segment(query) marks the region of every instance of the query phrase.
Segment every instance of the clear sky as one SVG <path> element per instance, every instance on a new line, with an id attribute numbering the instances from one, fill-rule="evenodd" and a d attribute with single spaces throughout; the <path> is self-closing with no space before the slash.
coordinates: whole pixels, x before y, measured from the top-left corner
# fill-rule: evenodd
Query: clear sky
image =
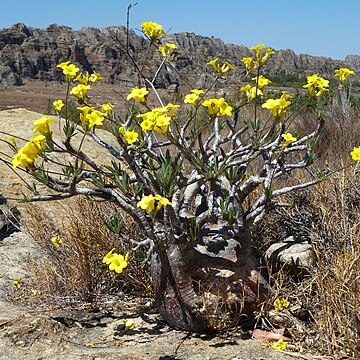
<path id="1" fill-rule="evenodd" d="M 128 5 L 138 3 L 131 10 L 131 27 L 139 29 L 142 21 L 156 21 L 173 33 L 187 31 L 201 35 L 221 38 L 224 42 L 251 46 L 258 43 L 263 43 L 277 50 L 291 48 L 296 52 L 342 59 L 348 54 L 360 55 L 360 0 L 131 0 L 0 0 L 0 28 L 6 28 L 17 22 L 22 22 L 29 26 L 44 28 L 53 23 L 70 26 L 75 29 L 88 26 L 99 27 L 126 24 L 126 10 Z"/>

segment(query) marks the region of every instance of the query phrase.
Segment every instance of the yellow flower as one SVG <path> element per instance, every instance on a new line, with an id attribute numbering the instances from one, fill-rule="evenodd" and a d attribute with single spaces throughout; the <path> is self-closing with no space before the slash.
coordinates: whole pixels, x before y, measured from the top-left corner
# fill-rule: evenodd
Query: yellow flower
<path id="1" fill-rule="evenodd" d="M 152 212 L 155 208 L 155 199 L 153 195 L 151 194 L 147 196 L 145 196 L 137 203 L 137 207 L 139 207 L 142 209 L 147 211 L 148 212 Z"/>
<path id="2" fill-rule="evenodd" d="M 266 86 L 272 83 L 271 80 L 270 80 L 266 78 L 262 75 L 258 76 L 260 77 L 255 77 L 251 79 L 257 81 L 257 84 L 259 89 L 263 89 Z"/>
<path id="3" fill-rule="evenodd" d="M 34 137 L 21 148 L 17 151 L 19 152 L 15 155 L 12 160 L 12 164 L 13 168 L 15 168 L 21 165 L 27 168 L 32 167 L 39 154 L 45 150 L 46 146 L 45 140 L 47 139 L 41 134 Z"/>
<path id="4" fill-rule="evenodd" d="M 96 110 L 93 110 L 85 116 L 88 121 L 88 127 L 90 128 L 92 128 L 96 125 L 100 125 L 99 126 L 103 125 L 104 117 L 102 113 L 100 111 Z"/>
<path id="5" fill-rule="evenodd" d="M 177 110 L 180 106 L 179 105 L 175 105 L 171 103 L 169 103 L 163 108 L 166 109 L 167 115 L 171 117 L 172 118 L 176 116 Z"/>
<path id="6" fill-rule="evenodd" d="M 136 131 L 132 131 L 128 130 L 124 132 L 123 136 L 127 144 L 132 144 L 138 140 L 139 135 Z"/>
<path id="7" fill-rule="evenodd" d="M 26 168 L 30 168 L 33 164 L 35 162 L 37 155 L 37 151 L 35 147 L 35 153 L 29 153 L 28 149 L 25 146 L 20 149 L 19 150 L 15 155 L 12 160 L 12 167 L 15 168 L 19 166 L 23 166 Z"/>
<path id="8" fill-rule="evenodd" d="M 56 235 L 51 238 L 51 243 L 56 247 L 60 247 L 62 243 L 62 240 L 59 235 Z"/>
<path id="9" fill-rule="evenodd" d="M 135 323 L 131 320 L 127 319 L 123 321 L 124 325 L 124 331 L 127 332 L 133 330 L 135 327 Z"/>
<path id="10" fill-rule="evenodd" d="M 280 339 L 271 343 L 271 348 L 276 351 L 282 352 L 287 349 L 288 342 L 287 342 L 282 339 Z"/>
<path id="11" fill-rule="evenodd" d="M 354 147 L 350 154 L 353 160 L 356 161 L 360 161 L 360 147 Z"/>
<path id="12" fill-rule="evenodd" d="M 46 138 L 44 135 L 40 134 L 41 135 L 36 135 L 36 136 L 30 139 L 29 143 L 35 145 L 37 149 L 37 153 L 39 154 L 45 151 L 46 145 Z"/>
<path id="13" fill-rule="evenodd" d="M 261 43 L 256 45 L 255 45 L 249 48 L 249 49 L 254 51 L 256 55 L 257 58 L 261 58 L 260 57 L 261 50 L 265 47 L 265 45 Z"/>
<path id="14" fill-rule="evenodd" d="M 142 25 L 142 30 L 145 36 L 147 36 L 151 41 L 159 39 L 161 37 L 166 34 L 162 26 L 154 22 L 143 22 Z"/>
<path id="15" fill-rule="evenodd" d="M 65 61 L 67 62 L 63 62 L 57 65 L 56 67 L 61 68 L 59 69 L 63 69 L 70 64 L 70 61 Z"/>
<path id="16" fill-rule="evenodd" d="M 114 248 L 106 254 L 103 259 L 102 262 L 106 264 L 106 265 L 110 265 L 112 257 L 114 256 L 113 251 L 116 249 Z"/>
<path id="17" fill-rule="evenodd" d="M 148 212 L 152 212 L 155 208 L 155 204 L 157 205 L 156 207 L 156 211 L 160 210 L 162 206 L 172 205 L 171 204 L 171 203 L 168 199 L 161 196 L 162 195 L 157 194 L 154 196 L 151 194 L 147 196 L 144 196 L 137 204 L 137 206 L 144 210 Z"/>
<path id="18" fill-rule="evenodd" d="M 89 77 L 90 77 L 88 72 L 84 73 L 86 74 L 80 73 L 75 77 L 74 81 L 77 81 L 82 84 L 87 85 L 89 82 Z"/>
<path id="19" fill-rule="evenodd" d="M 158 203 L 157 204 L 156 210 L 160 210 L 162 206 L 172 205 L 170 201 L 166 198 L 165 198 L 158 194 L 156 194 L 154 198 L 155 198 L 155 201 L 156 199 Z"/>
<path id="20" fill-rule="evenodd" d="M 288 100 L 292 98 L 293 96 L 288 93 L 284 91 L 282 91 L 282 94 L 280 98 L 286 100 Z"/>
<path id="21" fill-rule="evenodd" d="M 255 65 L 252 57 L 245 57 L 241 59 L 241 63 L 242 62 L 244 63 L 246 68 L 248 72 L 252 72 L 255 68 Z"/>
<path id="22" fill-rule="evenodd" d="M 284 98 L 280 98 L 278 99 L 269 99 L 262 105 L 262 109 L 263 108 L 271 110 L 273 116 L 278 119 L 285 115 L 286 111 L 286 108 L 292 103 Z"/>
<path id="23" fill-rule="evenodd" d="M 114 110 L 114 106 L 113 105 L 109 103 L 106 103 L 101 105 L 102 111 L 108 116 L 112 114 Z"/>
<path id="24" fill-rule="evenodd" d="M 280 311 L 284 310 L 284 309 L 289 307 L 291 304 L 288 300 L 281 298 L 276 298 L 274 302 L 274 308 L 276 311 Z M 292 141 L 296 141 L 296 138 L 295 140 Z M 290 136 L 292 136 L 291 133 Z"/>
<path id="25" fill-rule="evenodd" d="M 260 88 L 256 88 L 256 86 L 252 86 L 249 84 L 246 85 L 241 87 L 239 91 L 244 92 L 247 97 L 249 101 L 254 99 L 258 96 L 262 96 L 263 94 L 262 90 Z"/>
<path id="26" fill-rule="evenodd" d="M 208 62 L 207 64 L 212 66 L 213 70 L 218 73 L 221 74 L 223 74 L 231 70 L 235 69 L 234 66 L 227 61 L 224 62 L 223 65 L 218 64 L 218 58 L 214 58 L 214 59 Z"/>
<path id="27" fill-rule="evenodd" d="M 34 121 L 33 124 L 35 126 L 34 131 L 35 134 L 37 132 L 45 136 L 49 135 L 50 133 L 50 126 L 54 120 L 53 118 L 46 116 L 44 116 Z"/>
<path id="28" fill-rule="evenodd" d="M 81 69 L 77 68 L 74 64 L 71 64 L 68 60 L 67 62 L 63 62 L 57 65 L 57 67 L 62 69 L 63 73 L 66 77 L 67 82 L 68 81 L 70 81 L 76 76 L 77 72 Z"/>
<path id="29" fill-rule="evenodd" d="M 345 82 L 349 76 L 355 74 L 355 72 L 354 71 L 347 68 L 341 68 L 336 70 L 335 71 L 335 76 L 337 76 L 341 82 Z"/>
<path id="30" fill-rule="evenodd" d="M 97 81 L 103 80 L 103 76 L 102 76 L 98 73 L 94 71 L 89 77 L 89 81 L 92 83 L 96 82 Z"/>
<path id="31" fill-rule="evenodd" d="M 268 47 L 266 49 L 264 44 L 258 44 L 254 46 L 249 48 L 249 49 L 254 51 L 256 56 L 257 64 L 255 64 L 255 68 L 256 68 L 266 63 L 266 62 L 270 56 L 271 55 L 275 53 L 275 52 L 272 48 Z"/>
<path id="32" fill-rule="evenodd" d="M 292 134 L 288 132 L 286 133 L 285 133 L 281 135 L 284 140 L 285 140 L 285 145 L 284 143 L 285 147 L 286 147 L 293 142 L 297 141 L 297 138 L 292 135 Z"/>
<path id="33" fill-rule="evenodd" d="M 21 288 L 22 284 L 22 282 L 20 278 L 17 278 L 13 280 L 13 285 L 19 289 Z"/>
<path id="34" fill-rule="evenodd" d="M 193 105 L 196 106 L 198 105 L 199 101 L 199 100 L 201 96 L 204 92 L 204 90 L 194 89 L 192 89 L 190 94 L 187 94 L 184 99 L 184 103 L 188 103 Z"/>
<path id="35" fill-rule="evenodd" d="M 307 88 L 309 88 L 308 89 L 310 96 L 315 96 L 317 97 L 321 95 L 324 91 L 328 91 L 329 81 L 321 77 L 320 78 L 318 74 L 314 74 L 310 76 L 307 76 L 307 84 L 302 87 Z"/>
<path id="36" fill-rule="evenodd" d="M 224 98 L 218 98 L 220 99 L 215 98 L 211 98 L 202 102 L 202 105 L 207 108 L 207 110 L 211 118 L 212 117 L 231 116 L 232 114 L 232 107 L 228 105 Z"/>
<path id="37" fill-rule="evenodd" d="M 154 121 L 148 119 L 144 119 L 140 124 L 141 127 L 144 132 L 148 131 L 152 131 L 154 129 L 154 125 L 155 125 Z"/>
<path id="38" fill-rule="evenodd" d="M 143 131 L 150 131 L 154 130 L 159 133 L 164 133 L 168 131 L 170 123 L 171 117 L 176 115 L 176 112 L 179 105 L 174 105 L 170 103 L 165 106 L 161 108 L 155 108 L 150 111 L 143 114 L 136 115 L 140 118 L 144 118 L 140 125 Z"/>
<path id="39" fill-rule="evenodd" d="M 122 273 L 125 268 L 127 267 L 128 263 L 125 259 L 124 256 L 116 253 L 115 252 L 111 258 L 111 261 L 109 265 L 109 270 L 114 271 L 117 273 Z"/>
<path id="40" fill-rule="evenodd" d="M 55 110 L 55 111 L 60 112 L 64 105 L 63 101 L 60 99 L 61 100 L 56 100 L 53 102 L 53 106 Z"/>
<path id="41" fill-rule="evenodd" d="M 159 46 L 158 50 L 162 55 L 165 58 L 170 57 L 170 54 L 171 56 L 173 50 L 178 47 L 175 44 L 171 43 L 166 43 L 165 45 Z"/>
<path id="42" fill-rule="evenodd" d="M 99 125 L 99 126 L 103 125 L 104 118 L 104 114 L 100 111 L 96 110 L 92 107 L 86 106 L 82 107 L 78 107 L 77 109 L 81 111 L 80 115 L 80 119 L 83 127 L 85 129 L 90 129 L 94 127 L 95 125 Z"/>
<path id="43" fill-rule="evenodd" d="M 167 132 L 169 128 L 171 118 L 169 116 L 165 115 L 158 115 L 160 116 L 156 116 L 155 120 L 154 127 L 153 129 L 157 132 L 163 134 Z"/>
<path id="44" fill-rule="evenodd" d="M 78 107 L 77 109 L 81 111 L 80 116 L 80 120 L 84 129 L 86 129 L 88 126 L 89 122 L 87 118 L 87 116 L 90 112 L 94 110 L 94 108 L 92 107 L 86 106 L 82 106 L 84 107 Z"/>
<path id="45" fill-rule="evenodd" d="M 127 98 L 128 102 L 130 99 L 135 99 L 133 100 L 139 103 L 144 104 L 146 103 L 146 98 L 149 92 L 145 87 L 141 88 L 136 87 L 131 90 L 130 94 L 128 94 Z"/>
<path id="46" fill-rule="evenodd" d="M 82 84 L 79 84 L 71 89 L 70 94 L 74 95 L 77 98 L 83 100 L 87 97 L 87 91 L 91 89 L 91 86 Z"/>

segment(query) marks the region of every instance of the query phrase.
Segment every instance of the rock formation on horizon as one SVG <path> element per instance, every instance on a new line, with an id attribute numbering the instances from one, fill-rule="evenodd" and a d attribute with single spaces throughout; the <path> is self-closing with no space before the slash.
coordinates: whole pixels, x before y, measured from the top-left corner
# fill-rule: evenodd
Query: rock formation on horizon
<path id="1" fill-rule="evenodd" d="M 138 78 L 130 59 L 126 53 L 126 27 L 84 28 L 75 31 L 68 27 L 54 24 L 45 29 L 32 28 L 20 23 L 6 29 L 0 29 L 0 85 L 21 85 L 24 80 L 33 79 L 45 81 L 62 81 L 61 72 L 55 67 L 59 62 L 69 60 L 81 65 L 82 70 L 91 72 L 95 70 L 103 75 L 106 82 L 118 84 L 124 86 L 132 86 L 137 83 Z M 234 80 L 239 78 L 244 68 L 240 62 L 241 57 L 250 56 L 250 51 L 244 46 L 224 43 L 221 39 L 207 37 L 186 32 L 168 35 L 166 40 L 176 43 L 178 47 L 174 52 L 173 58 L 174 70 L 170 67 L 164 68 L 157 79 L 156 86 L 163 87 L 183 85 L 186 78 L 198 82 L 191 85 L 202 87 L 210 83 L 212 77 L 210 69 L 205 64 L 214 57 L 228 60 L 237 67 L 232 76 Z M 287 75 L 302 78 L 310 73 L 318 72 L 323 76 L 332 77 L 334 69 L 343 66 L 348 66 L 360 73 L 360 56 L 350 55 L 343 61 L 322 57 L 301 54 L 297 55 L 290 49 L 278 51 L 266 66 L 265 73 L 272 75 Z M 145 74 L 152 74 L 161 61 L 161 57 L 159 53 L 150 61 L 144 59 L 148 41 L 130 29 L 129 34 L 129 51 L 133 58 L 143 65 Z"/>

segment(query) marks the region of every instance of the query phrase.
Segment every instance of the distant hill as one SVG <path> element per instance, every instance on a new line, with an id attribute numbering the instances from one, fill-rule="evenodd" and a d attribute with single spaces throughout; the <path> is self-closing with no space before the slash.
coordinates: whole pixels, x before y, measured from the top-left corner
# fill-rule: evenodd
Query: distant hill
<path id="1" fill-rule="evenodd" d="M 84 28 L 77 31 L 65 26 L 51 25 L 45 29 L 30 28 L 20 22 L 7 29 L 0 29 L 0 85 L 21 85 L 25 80 L 32 79 L 48 81 L 62 81 L 61 72 L 54 67 L 61 61 L 70 60 L 80 64 L 83 70 L 91 72 L 95 70 L 104 76 L 106 82 L 127 86 L 132 86 L 136 83 L 138 78 L 130 59 L 126 52 L 126 28 L 122 27 L 92 28 Z M 163 68 L 157 79 L 156 86 L 160 87 L 177 86 L 189 82 L 189 86 L 203 87 L 211 83 L 212 73 L 206 63 L 214 57 L 227 60 L 236 66 L 236 71 L 231 75 L 233 80 L 238 80 L 243 73 L 244 68 L 240 62 L 240 58 L 251 55 L 249 51 L 245 46 L 230 44 L 226 44 L 220 39 L 206 37 L 190 33 L 179 33 L 167 36 L 166 40 L 176 43 L 179 48 L 174 51 L 173 62 L 173 67 Z M 292 50 L 279 50 L 269 62 L 265 70 L 267 74 L 283 80 L 301 78 L 311 73 L 317 72 L 326 77 L 333 77 L 333 70 L 342 66 L 350 67 L 360 74 L 360 56 L 350 55 L 343 61 L 322 57 L 301 54 L 297 56 Z M 146 58 L 148 41 L 131 30 L 129 34 L 129 53 L 143 68 L 144 73 L 150 76 L 161 62 L 161 56 L 157 52 Z"/>

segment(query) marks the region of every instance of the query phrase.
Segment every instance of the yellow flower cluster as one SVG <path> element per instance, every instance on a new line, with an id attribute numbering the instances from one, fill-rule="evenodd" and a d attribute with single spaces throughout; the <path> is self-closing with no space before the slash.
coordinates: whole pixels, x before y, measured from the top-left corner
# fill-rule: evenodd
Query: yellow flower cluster
<path id="1" fill-rule="evenodd" d="M 244 93 L 249 101 L 254 99 L 258 96 L 264 95 L 261 89 L 255 86 L 251 86 L 250 84 L 246 84 L 240 88 L 240 91 Z"/>
<path id="2" fill-rule="evenodd" d="M 148 96 L 149 91 L 144 87 L 141 88 L 135 87 L 130 92 L 127 97 L 127 101 L 129 101 L 131 99 L 141 104 L 146 104 L 147 94 Z"/>
<path id="3" fill-rule="evenodd" d="M 105 255 L 102 261 L 104 264 L 109 265 L 109 270 L 114 271 L 117 273 L 122 273 L 124 269 L 128 266 L 129 257 L 129 253 L 126 253 L 125 258 L 123 255 L 116 253 L 112 253 L 115 249 L 114 247 L 112 250 Z"/>
<path id="4" fill-rule="evenodd" d="M 93 107 L 87 106 L 83 106 L 85 107 L 78 107 L 77 109 L 81 111 L 80 116 L 81 123 L 83 128 L 87 130 L 92 128 L 96 125 L 100 126 L 103 125 L 104 118 L 104 114 L 98 110 L 97 110 Z"/>
<path id="5" fill-rule="evenodd" d="M 23 147 L 19 149 L 17 153 L 12 159 L 12 163 L 13 169 L 21 165 L 27 168 L 32 167 L 35 161 L 39 155 L 45 151 L 46 143 L 46 137 L 40 134 L 34 137 L 27 142 Z"/>
<path id="6" fill-rule="evenodd" d="M 154 196 L 151 194 L 147 196 L 144 196 L 137 204 L 137 206 L 144 210 L 148 211 L 146 212 L 151 212 L 155 210 L 157 211 L 161 209 L 162 205 L 163 206 L 171 205 L 171 203 L 168 199 L 161 196 L 162 195 L 156 194 Z"/>
<path id="7" fill-rule="evenodd" d="M 341 82 L 345 82 L 351 74 L 352 75 L 356 73 L 354 71 L 347 68 L 341 68 L 336 70 L 335 71 L 335 76 L 338 77 Z"/>
<path id="8" fill-rule="evenodd" d="M 288 342 L 282 339 L 279 339 L 279 340 L 271 342 L 271 344 L 269 345 L 271 348 L 272 349 L 279 352 L 283 352 L 287 348 L 288 344 Z"/>
<path id="9" fill-rule="evenodd" d="M 77 85 L 71 89 L 70 94 L 74 95 L 77 99 L 81 100 L 85 100 L 87 97 L 87 91 L 91 89 L 91 86 L 89 85 L 79 84 Z"/>
<path id="10" fill-rule="evenodd" d="M 356 161 L 360 161 L 360 147 L 354 147 L 350 154 L 353 160 Z"/>
<path id="11" fill-rule="evenodd" d="M 285 142 L 284 147 L 286 147 L 293 142 L 297 141 L 297 138 L 293 136 L 290 132 L 286 132 L 288 133 L 285 133 L 281 135 Z"/>
<path id="12" fill-rule="evenodd" d="M 57 248 L 61 246 L 62 242 L 62 240 L 59 235 L 55 235 L 51 238 L 51 242 L 56 248 L 57 246 Z"/>
<path id="13" fill-rule="evenodd" d="M 241 59 L 241 62 L 243 62 L 248 72 L 252 72 L 256 70 L 266 63 L 271 55 L 275 53 L 273 49 L 269 47 L 265 47 L 265 45 L 263 44 L 257 44 L 249 49 L 254 51 L 254 57 L 245 57 Z"/>
<path id="14" fill-rule="evenodd" d="M 138 132 L 130 130 L 125 130 L 123 126 L 122 125 L 119 129 L 119 134 L 122 135 L 127 144 L 131 145 L 132 144 L 138 140 L 139 136 Z"/>
<path id="15" fill-rule="evenodd" d="M 235 69 L 235 67 L 227 61 L 225 61 L 221 66 L 218 62 L 218 58 L 214 58 L 214 59 L 208 62 L 207 64 L 212 66 L 213 70 L 217 73 L 219 74 L 223 74 L 231 70 Z"/>
<path id="16" fill-rule="evenodd" d="M 270 110 L 271 110 L 273 118 L 279 119 L 285 115 L 286 113 L 286 109 L 291 103 L 291 102 L 287 100 L 291 97 L 288 93 L 283 93 L 279 99 L 269 99 L 262 105 L 262 109 L 263 108 Z"/>
<path id="17" fill-rule="evenodd" d="M 194 106 L 198 106 L 199 101 L 202 94 L 204 94 L 204 90 L 194 89 L 192 89 L 190 94 L 187 94 L 184 99 L 184 103 L 188 103 L 194 105 Z"/>
<path id="18" fill-rule="evenodd" d="M 80 69 L 73 64 L 70 63 L 70 61 L 65 61 L 67 62 L 63 62 L 57 65 L 58 68 L 62 69 L 63 73 L 65 76 L 67 81 L 69 82 L 73 80 Z"/>
<path id="19" fill-rule="evenodd" d="M 106 116 L 110 116 L 114 111 L 114 106 L 110 103 L 106 103 L 101 105 L 102 111 Z"/>
<path id="20" fill-rule="evenodd" d="M 213 118 L 225 116 L 231 116 L 233 108 L 232 107 L 228 105 L 224 98 L 211 98 L 202 102 L 202 105 L 207 108 L 207 111 L 211 118 Z"/>
<path id="21" fill-rule="evenodd" d="M 77 76 L 74 80 L 79 82 L 80 84 L 87 85 L 93 83 L 97 82 L 95 81 L 103 80 L 103 77 L 98 73 L 94 71 L 91 75 L 87 71 L 85 74 L 81 73 Z"/>
<path id="22" fill-rule="evenodd" d="M 281 298 L 276 298 L 274 302 L 274 309 L 277 311 L 282 311 L 286 308 L 288 308 L 291 304 L 288 300 Z"/>
<path id="23" fill-rule="evenodd" d="M 137 115 L 137 117 L 143 119 L 140 125 L 143 131 L 151 131 L 153 130 L 159 133 L 165 133 L 168 131 L 171 119 L 176 116 L 177 108 L 179 108 L 179 105 L 175 105 L 170 103 L 165 106 L 161 108 L 155 108 L 150 111 L 146 112 L 147 113 Z"/>
<path id="24" fill-rule="evenodd" d="M 50 125 L 53 123 L 54 119 L 48 116 L 44 116 L 34 121 L 34 133 L 38 132 L 38 133 L 42 135 L 47 136 L 51 135 L 50 129 Z"/>
<path id="25" fill-rule="evenodd" d="M 324 91 L 328 91 L 329 83 L 329 81 L 321 77 L 318 74 L 314 74 L 310 76 L 307 76 L 307 84 L 302 87 L 309 89 L 308 90 L 310 96 L 315 97 L 313 96 L 319 97 Z"/>
<path id="26" fill-rule="evenodd" d="M 262 89 L 266 86 L 270 84 L 271 84 L 271 80 L 270 80 L 266 78 L 262 75 L 261 75 L 253 78 L 251 79 L 255 81 L 255 86 L 250 85 L 252 84 L 247 84 L 241 87 L 240 90 L 242 92 L 247 96 L 248 101 L 253 100 L 257 97 L 263 95 Z"/>
<path id="27" fill-rule="evenodd" d="M 53 102 L 53 106 L 55 111 L 60 112 L 64 105 L 63 101 L 60 99 L 61 100 L 56 100 Z"/>
<path id="28" fill-rule="evenodd" d="M 142 25 L 142 30 L 145 36 L 146 36 L 152 41 L 159 39 L 161 37 L 166 34 L 162 26 L 154 22 L 143 22 Z"/>
<path id="29" fill-rule="evenodd" d="M 177 46 L 175 44 L 171 43 L 167 43 L 164 45 L 160 45 L 158 49 L 161 54 L 164 58 L 167 58 L 171 56 L 173 50 L 177 48 Z"/>

